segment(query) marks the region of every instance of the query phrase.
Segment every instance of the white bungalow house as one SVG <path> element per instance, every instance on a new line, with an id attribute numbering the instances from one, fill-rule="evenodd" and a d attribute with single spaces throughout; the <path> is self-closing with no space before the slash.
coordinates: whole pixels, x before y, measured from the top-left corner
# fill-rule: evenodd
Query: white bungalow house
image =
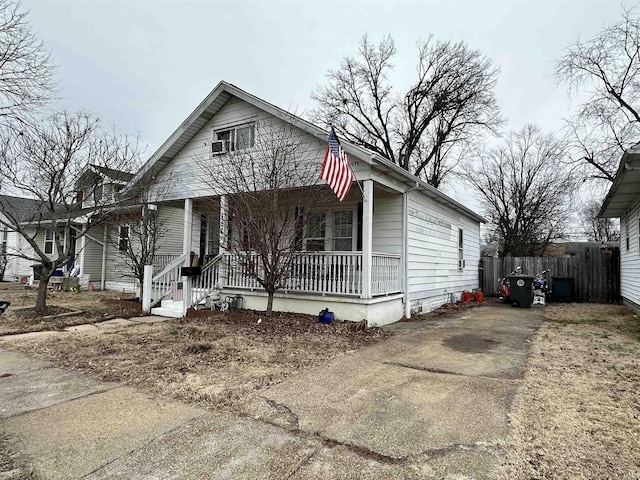
<path id="1" fill-rule="evenodd" d="M 316 314 L 327 306 L 339 318 L 349 320 L 366 319 L 370 325 L 380 325 L 432 309 L 460 297 L 461 292 L 478 286 L 479 230 L 482 217 L 378 155 L 343 140 L 342 147 L 347 152 L 358 184 L 341 203 L 336 199 L 318 204 L 311 213 L 327 227 L 312 233 L 305 231 L 295 263 L 296 270 L 275 297 L 274 310 Z M 275 123 L 286 124 L 305 147 L 308 157 L 317 158 L 318 172 L 327 146 L 327 132 L 230 84 L 221 82 L 173 133 L 135 176 L 114 170 L 88 167 L 75 184 L 84 207 L 96 202 L 107 204 L 112 196 L 137 196 L 143 187 L 155 200 L 146 209 L 155 211 L 165 227 L 154 262 L 155 274 L 148 276 L 149 292 L 146 301 L 158 315 L 180 316 L 212 292 L 221 289 L 223 296 L 242 295 L 244 308 L 263 310 L 266 304 L 266 295 L 255 280 L 244 274 L 235 254 L 224 249 L 228 238 L 237 233 L 224 215 L 230 195 L 214 185 L 202 183 L 198 171 L 204 163 L 254 147 L 256 133 Z M 97 288 L 134 291 L 138 288 L 119 250 L 128 239 L 128 226 L 108 223 L 94 227 L 76 243 L 74 267 Z M 4 279 L 19 280 L 31 275 L 30 266 L 10 255 Z M 203 272 L 194 278 L 182 277 L 181 267 L 192 264 L 197 256 Z M 4 252 L 18 247 L 19 239 L 3 229 L 1 238 Z M 135 201 L 127 206 L 135 223 L 144 210 Z M 45 251 L 50 240 L 45 227 L 38 237 Z M 26 212 L 34 210 L 21 204 Z"/>
<path id="2" fill-rule="evenodd" d="M 462 291 L 478 288 L 481 216 L 382 157 L 343 140 L 342 147 L 347 153 L 360 188 L 352 188 L 342 203 L 337 200 L 316 206 L 315 212 L 327 226 L 319 236 L 306 232 L 296 263 L 300 267 L 284 288 L 276 293 L 273 310 L 315 314 L 327 306 L 340 319 L 359 321 L 365 318 L 370 325 L 386 324 L 417 313 L 426 312 L 460 297 Z M 317 155 L 318 173 L 327 147 L 328 132 L 230 84 L 221 81 L 152 156 L 132 180 L 129 189 L 140 183 L 163 192 L 154 196 L 153 207 L 166 221 L 168 234 L 161 244 L 158 263 L 167 267 L 147 279 L 146 305 L 157 304 L 151 312 L 161 315 L 182 316 L 190 306 L 215 289 L 221 289 L 223 296 L 242 295 L 244 308 L 264 310 L 267 296 L 260 286 L 238 268 L 232 252 L 225 250 L 226 238 L 234 233 L 224 214 L 229 198 L 227 192 L 199 180 L 198 169 L 202 168 L 202 160 L 214 161 L 218 155 L 233 155 L 240 150 L 253 148 L 256 132 L 275 122 L 290 125 L 309 153 Z M 181 277 L 181 267 L 193 264 L 193 254 L 201 259 L 202 273 L 194 278 Z"/>
<path id="3" fill-rule="evenodd" d="M 623 302 L 630 308 L 636 311 L 640 311 L 640 143 L 626 150 L 623 155 L 613 183 L 605 198 L 598 216 L 604 218 L 620 218 L 620 286 Z"/>

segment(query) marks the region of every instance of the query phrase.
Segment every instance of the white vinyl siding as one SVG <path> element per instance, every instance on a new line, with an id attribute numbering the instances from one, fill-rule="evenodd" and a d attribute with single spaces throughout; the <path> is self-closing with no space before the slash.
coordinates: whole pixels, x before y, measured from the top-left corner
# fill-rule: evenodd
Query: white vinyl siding
<path id="1" fill-rule="evenodd" d="M 372 246 L 373 252 L 395 254 L 402 254 L 403 246 L 403 225 L 402 221 L 403 207 L 403 198 L 401 194 L 392 194 L 382 190 L 374 190 L 374 203 L 372 223 Z"/>
<path id="2" fill-rule="evenodd" d="M 235 97 L 227 102 L 210 121 L 206 123 L 184 148 L 180 151 L 162 171 L 158 174 L 153 194 L 159 196 L 161 200 L 168 200 L 203 197 L 217 195 L 225 193 L 214 188 L 212 178 L 207 178 L 206 169 L 207 162 L 213 162 L 220 161 L 210 155 L 211 143 L 214 132 L 249 124 L 255 124 L 255 142 L 259 143 L 259 137 L 270 128 L 278 129 L 284 122 Z M 304 146 L 298 153 L 303 157 L 317 159 L 318 163 L 318 171 L 327 146 L 326 141 L 312 136 L 298 129 L 293 129 L 299 136 L 300 144 Z M 366 165 L 353 165 L 354 170 L 363 169 Z"/>
<path id="3" fill-rule="evenodd" d="M 132 272 L 126 264 L 124 255 L 119 250 L 119 246 L 117 241 L 119 234 L 119 225 L 108 225 L 109 236 L 109 240 L 107 244 L 106 279 L 107 282 L 119 282 L 123 281 L 132 282 Z"/>
<path id="4" fill-rule="evenodd" d="M 408 271 L 409 297 L 411 301 L 427 300 L 433 298 L 441 298 L 444 302 L 450 293 L 458 294 L 463 290 L 471 290 L 478 287 L 477 267 L 479 259 L 479 224 L 463 215 L 435 202 L 419 192 L 413 192 L 409 194 L 408 238 Z M 463 239 L 463 249 L 466 265 L 464 270 L 458 271 L 459 247 L 459 229 L 464 230 Z"/>
<path id="5" fill-rule="evenodd" d="M 183 246 L 184 224 L 184 210 L 180 208 L 161 205 L 158 208 L 158 222 L 162 224 L 162 235 L 158 238 L 155 251 L 159 254 L 182 254 Z M 194 223 L 197 217 L 194 214 Z"/>
<path id="6" fill-rule="evenodd" d="M 640 203 L 638 199 L 634 204 L 635 205 L 626 217 L 621 218 L 622 234 L 624 243 L 621 249 L 620 267 L 621 271 L 621 275 L 620 284 L 622 297 L 628 299 L 636 304 L 640 304 Z"/>
<path id="7" fill-rule="evenodd" d="M 82 273 L 89 275 L 89 281 L 94 284 L 94 286 L 99 287 L 100 285 L 102 270 L 102 262 L 103 246 L 89 237 L 86 237 L 85 241 L 84 258 Z M 104 227 L 91 229 L 89 235 L 102 243 L 103 237 Z M 80 241 L 76 243 L 79 245 Z"/>

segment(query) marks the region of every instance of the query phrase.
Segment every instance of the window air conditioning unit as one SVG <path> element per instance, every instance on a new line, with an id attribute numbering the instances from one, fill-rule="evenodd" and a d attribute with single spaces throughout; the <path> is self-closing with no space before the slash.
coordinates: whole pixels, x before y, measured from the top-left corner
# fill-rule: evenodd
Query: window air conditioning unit
<path id="1" fill-rule="evenodd" d="M 212 155 L 218 155 L 226 153 L 227 149 L 226 148 L 226 142 L 223 140 L 216 140 L 211 142 L 211 151 Z"/>
<path id="2" fill-rule="evenodd" d="M 459 270 L 463 270 L 465 267 L 465 260 L 463 259 L 459 259 L 458 264 L 458 268 Z"/>

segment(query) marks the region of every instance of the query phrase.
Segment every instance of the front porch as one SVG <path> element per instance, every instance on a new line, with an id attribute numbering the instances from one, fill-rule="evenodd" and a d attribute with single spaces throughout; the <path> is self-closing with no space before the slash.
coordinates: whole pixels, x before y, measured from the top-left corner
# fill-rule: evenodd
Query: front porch
<path id="1" fill-rule="evenodd" d="M 386 302 L 397 304 L 392 309 L 396 319 L 402 316 L 402 283 L 400 255 L 377 253 L 372 254 L 370 297 L 365 297 L 363 274 L 363 252 L 298 252 L 294 256 L 283 286 L 275 295 L 275 310 L 308 313 L 317 313 L 320 309 L 328 307 L 336 311 L 339 318 L 347 320 L 359 320 L 370 317 L 369 310 L 389 310 L 389 306 L 381 306 Z M 260 310 L 264 309 L 266 294 L 254 275 L 247 274 L 248 268 L 260 275 L 259 257 L 252 253 L 240 254 L 222 253 L 202 267 L 199 275 L 184 278 L 181 271 L 188 256 L 179 254 L 156 275 L 152 275 L 153 266 L 147 267 L 151 280 L 143 292 L 143 304 L 148 301 L 148 310 L 161 303 L 161 310 L 152 310 L 153 313 L 179 317 L 183 316 L 188 308 L 207 305 L 207 297 L 215 293 L 222 296 L 239 295 L 243 296 L 243 307 Z M 158 256 L 157 265 L 166 262 L 169 255 Z"/>
<path id="2" fill-rule="evenodd" d="M 172 312 L 154 311 L 182 317 L 188 308 L 204 304 L 206 297 L 218 292 L 222 295 L 238 294 L 243 296 L 245 308 L 265 310 L 265 291 L 259 279 L 273 278 L 273 271 L 265 270 L 264 264 L 277 270 L 277 288 L 273 308 L 277 310 L 316 313 L 324 307 L 334 308 L 339 318 L 359 321 L 371 317 L 370 306 L 394 302 L 394 318 L 386 319 L 385 324 L 403 317 L 404 265 L 403 257 L 404 245 L 403 220 L 404 196 L 365 179 L 362 191 L 354 190 L 342 203 L 335 200 L 318 203 L 311 209 L 304 209 L 304 225 L 289 220 L 289 236 L 297 239 L 283 250 L 259 251 L 251 248 L 258 237 L 247 234 L 243 226 L 230 212 L 228 195 L 184 200 L 184 223 L 180 227 L 176 213 L 179 206 L 175 201 L 170 205 L 175 233 L 182 229 L 182 254 L 164 252 L 156 256 L 147 284 L 148 295 L 143 295 L 146 309 L 164 301 L 163 307 L 171 307 Z M 192 277 L 183 277 L 181 267 L 199 265 L 199 274 Z M 290 215 L 300 215 L 298 206 L 284 203 Z M 171 236 L 175 245 L 178 238 Z"/>

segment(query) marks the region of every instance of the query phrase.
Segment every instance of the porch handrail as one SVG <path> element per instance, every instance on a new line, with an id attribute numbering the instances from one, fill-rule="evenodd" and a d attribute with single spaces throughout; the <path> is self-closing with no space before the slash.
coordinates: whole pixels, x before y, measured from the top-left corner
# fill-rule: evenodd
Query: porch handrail
<path id="1" fill-rule="evenodd" d="M 172 262 L 183 255 L 182 253 L 165 253 L 163 254 L 156 254 L 153 256 L 152 263 L 154 270 L 162 270 Z"/>
<path id="2" fill-rule="evenodd" d="M 163 298 L 172 293 L 177 287 L 177 283 L 181 281 L 181 268 L 187 258 L 188 254 L 183 254 L 171 262 L 159 273 L 152 278 L 151 295 L 151 308 L 161 302 Z"/>
<path id="3" fill-rule="evenodd" d="M 219 286 L 220 276 L 220 270 L 219 266 L 224 254 L 220 253 L 202 267 L 200 275 L 191 278 L 191 283 L 192 301 L 190 306 L 196 305 L 204 299 L 213 290 Z"/>

